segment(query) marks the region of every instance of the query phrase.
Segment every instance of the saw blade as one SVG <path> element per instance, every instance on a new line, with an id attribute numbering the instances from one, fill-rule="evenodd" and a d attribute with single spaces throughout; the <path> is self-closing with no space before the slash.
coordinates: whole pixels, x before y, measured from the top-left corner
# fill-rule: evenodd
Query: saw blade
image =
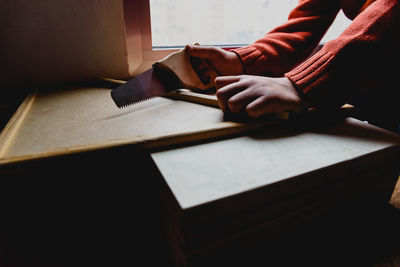
<path id="1" fill-rule="evenodd" d="M 169 72 L 157 67 L 153 67 L 141 74 L 131 79 L 124 84 L 116 88 L 111 91 L 111 96 L 115 103 L 119 108 L 123 108 L 130 105 L 159 96 L 162 96 L 170 92 L 179 88 L 179 81 Z"/>

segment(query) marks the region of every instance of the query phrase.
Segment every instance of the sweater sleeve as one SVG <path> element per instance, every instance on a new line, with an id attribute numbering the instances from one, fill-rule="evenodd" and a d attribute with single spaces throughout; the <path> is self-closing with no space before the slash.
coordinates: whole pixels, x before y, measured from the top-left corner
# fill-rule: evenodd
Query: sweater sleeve
<path id="1" fill-rule="evenodd" d="M 359 90 L 360 84 L 367 89 L 369 85 L 367 81 L 373 76 L 375 81 L 384 79 L 389 74 L 388 69 L 393 69 L 393 64 L 388 68 L 393 58 L 399 59 L 400 35 L 398 28 L 400 24 L 400 9 L 398 0 L 377 0 L 358 15 L 344 32 L 337 38 L 325 44 L 322 49 L 303 63 L 285 74 L 304 95 L 305 100 L 311 105 L 323 105 L 327 104 L 340 105 L 345 103 L 347 97 L 353 94 L 355 90 Z"/>
<path id="2" fill-rule="evenodd" d="M 290 14 L 287 22 L 269 32 L 261 39 L 250 45 L 233 50 L 241 58 L 246 74 L 259 75 L 282 76 L 287 72 L 306 58 L 314 49 L 319 43 L 325 33 L 335 18 L 340 8 L 339 1 L 333 0 L 328 1 L 324 0 L 300 0 L 298 5 Z"/>

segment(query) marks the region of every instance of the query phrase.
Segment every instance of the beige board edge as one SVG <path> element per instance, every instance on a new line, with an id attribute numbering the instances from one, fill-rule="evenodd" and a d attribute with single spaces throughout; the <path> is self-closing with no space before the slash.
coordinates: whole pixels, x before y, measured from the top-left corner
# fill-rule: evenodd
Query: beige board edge
<path id="1" fill-rule="evenodd" d="M 0 157 L 0 166 L 15 163 L 38 159 L 43 159 L 58 156 L 78 153 L 104 149 L 126 145 L 134 145 L 138 148 L 142 149 L 153 150 L 160 149 L 164 147 L 188 143 L 198 141 L 202 141 L 215 138 L 234 135 L 276 123 L 276 121 L 261 121 L 263 122 L 249 123 L 227 122 L 222 122 L 218 125 L 210 128 L 199 130 L 175 134 L 151 137 L 145 139 L 141 137 L 126 138 L 108 141 L 101 143 L 95 143 L 82 146 L 69 147 L 41 152 L 41 153 L 20 156 L 8 157 Z M 6 144 L 12 141 L 10 140 L 5 140 Z M 23 110 L 27 110 L 27 108 L 22 106 Z M 13 133 L 18 129 L 14 128 Z M 29 103 L 31 106 L 32 99 Z"/>
<path id="2" fill-rule="evenodd" d="M 2 131 L 0 135 L 0 163 L 3 159 L 4 153 L 6 152 L 15 135 L 19 128 L 22 124 L 32 105 L 38 94 L 38 92 L 36 91 L 27 96 L 18 108 L 14 114 L 6 125 Z"/>

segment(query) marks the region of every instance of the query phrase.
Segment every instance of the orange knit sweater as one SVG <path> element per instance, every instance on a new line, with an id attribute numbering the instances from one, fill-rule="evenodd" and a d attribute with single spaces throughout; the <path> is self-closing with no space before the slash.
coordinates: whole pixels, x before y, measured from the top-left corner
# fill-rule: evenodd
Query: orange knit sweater
<path id="1" fill-rule="evenodd" d="M 350 102 L 348 97 L 352 97 L 362 91 L 374 90 L 374 85 L 398 73 L 397 68 L 389 67 L 393 62 L 397 67 L 400 57 L 400 2 L 395 0 L 300 0 L 298 5 L 290 14 L 287 22 L 266 34 L 263 38 L 248 46 L 233 50 L 240 56 L 247 74 L 274 76 L 286 76 L 292 81 L 307 102 L 314 106 L 331 104 L 335 106 Z M 321 50 L 308 58 L 332 23 L 340 9 L 353 21 L 347 29 L 337 38 L 326 43 Z"/>

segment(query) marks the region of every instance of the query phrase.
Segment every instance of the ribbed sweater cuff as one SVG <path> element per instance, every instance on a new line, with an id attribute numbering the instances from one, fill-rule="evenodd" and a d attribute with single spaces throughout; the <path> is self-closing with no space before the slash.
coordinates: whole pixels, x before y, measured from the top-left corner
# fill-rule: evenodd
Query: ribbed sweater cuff
<path id="1" fill-rule="evenodd" d="M 244 72 L 247 74 L 256 75 L 262 75 L 264 72 L 265 66 L 263 66 L 263 62 L 268 62 L 265 58 L 265 56 L 261 51 L 254 47 L 250 46 L 244 46 L 246 47 L 237 48 L 233 50 L 232 51 L 236 53 L 238 55 L 242 62 L 244 68 Z"/>
<path id="2" fill-rule="evenodd" d="M 321 94 L 315 92 L 321 90 L 313 90 L 318 87 L 322 86 L 327 80 L 330 75 L 330 64 L 333 58 L 333 55 L 329 53 L 318 53 L 313 56 L 289 72 L 285 73 L 285 76 L 292 81 L 296 88 L 303 96 L 308 103 L 313 104 L 317 101 L 316 97 Z"/>

